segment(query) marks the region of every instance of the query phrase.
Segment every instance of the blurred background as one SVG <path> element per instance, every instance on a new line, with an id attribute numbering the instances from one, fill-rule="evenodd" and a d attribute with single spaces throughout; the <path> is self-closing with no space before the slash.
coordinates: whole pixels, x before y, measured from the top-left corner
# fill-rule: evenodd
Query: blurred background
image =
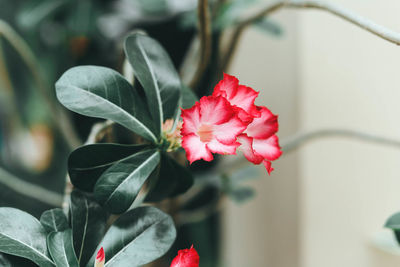
<path id="1" fill-rule="evenodd" d="M 244 183 L 251 189 L 246 198 L 230 197 L 223 202 L 223 211 L 194 222 L 190 221 L 180 228 L 183 238 L 179 241 L 182 246 L 198 245 L 202 266 L 257 267 L 331 267 L 336 266 L 363 267 L 390 267 L 400 265 L 400 251 L 391 232 L 382 226 L 390 214 L 400 210 L 400 149 L 396 140 L 400 141 L 399 104 L 400 97 L 398 69 L 400 60 L 400 48 L 323 11 L 282 9 L 246 30 L 241 37 L 227 72 L 238 77 L 242 83 L 261 91 L 258 103 L 266 106 L 279 115 L 281 144 L 288 144 L 294 136 L 321 130 L 330 133 L 323 138 L 315 138 L 285 153 L 274 165 L 275 171 L 269 177 L 263 168 L 256 166 L 258 178 Z M 63 72 L 73 66 L 86 64 L 107 66 L 122 72 L 124 62 L 122 46 L 124 35 L 131 30 L 142 29 L 161 42 L 170 54 L 177 69 L 181 67 L 196 34 L 196 0 L 165 0 L 0 0 L 0 205 L 18 207 L 38 217 L 44 210 L 61 204 L 65 188 L 66 160 L 70 151 L 86 140 L 96 120 L 66 112 L 55 99 L 54 83 Z M 331 0 L 337 4 L 400 33 L 400 2 L 393 0 Z M 213 44 L 218 46 L 221 35 L 237 16 L 252 12 L 269 0 L 226 0 L 213 19 Z M 219 50 L 214 48 L 208 68 L 195 90 L 199 96 L 209 93 L 222 73 L 216 70 Z M 331 135 L 338 132 L 350 131 L 394 140 L 391 145 L 367 141 L 354 137 Z M 219 196 L 222 189 L 211 187 L 201 195 L 201 203 Z M 213 170 L 211 166 L 192 166 L 193 171 Z M 191 203 L 189 209 L 199 206 Z"/>

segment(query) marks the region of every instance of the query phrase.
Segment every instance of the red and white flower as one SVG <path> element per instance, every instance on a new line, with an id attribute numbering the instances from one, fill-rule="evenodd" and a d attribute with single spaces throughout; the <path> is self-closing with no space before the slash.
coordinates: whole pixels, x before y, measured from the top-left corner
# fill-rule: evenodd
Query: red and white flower
<path id="1" fill-rule="evenodd" d="M 95 262 L 94 267 L 104 267 L 105 261 L 105 255 L 103 247 L 101 247 L 101 248 L 98 252 L 96 256 L 96 258 Z"/>
<path id="2" fill-rule="evenodd" d="M 278 127 L 277 116 L 275 115 L 265 107 L 258 107 L 261 114 L 260 118 L 255 118 L 247 127 L 243 134 L 238 137 L 238 142 L 242 144 L 239 149 L 243 152 L 244 156 L 251 162 L 257 165 L 263 163 L 269 174 L 270 174 L 273 169 L 271 166 L 271 161 L 278 159 L 282 153 L 280 149 L 278 137 L 275 133 L 278 131 Z"/>
<path id="3" fill-rule="evenodd" d="M 208 161 L 214 160 L 212 153 L 225 154 L 236 154 L 236 148 L 240 145 L 236 140 L 238 136 L 245 130 L 246 126 L 238 117 L 236 110 L 233 107 L 224 97 L 218 96 L 202 97 L 191 109 L 182 110 L 183 125 L 181 130 L 182 140 L 182 146 L 185 150 L 190 163 L 200 159 Z"/>
<path id="4" fill-rule="evenodd" d="M 178 251 L 178 255 L 174 258 L 170 266 L 171 267 L 198 267 L 199 265 L 199 256 L 197 252 L 193 247 L 193 244 L 192 247 L 189 249 L 180 250 Z"/>
<path id="5" fill-rule="evenodd" d="M 237 146 L 241 150 L 246 158 L 251 162 L 257 165 L 263 163 L 269 174 L 273 169 L 271 166 L 271 161 L 278 159 L 282 153 L 280 149 L 279 142 L 276 132 L 278 131 L 278 125 L 277 116 L 265 107 L 256 106 L 254 102 L 259 93 L 249 87 L 239 84 L 238 78 L 224 73 L 224 78 L 215 87 L 212 96 L 204 97 L 191 108 L 182 111 L 183 125 L 181 132 L 182 138 L 182 146 L 186 151 L 188 160 L 191 162 L 201 159 L 208 161 L 213 159 L 212 153 L 227 154 L 236 154 Z"/>
<path id="6" fill-rule="evenodd" d="M 235 77 L 224 73 L 224 78 L 216 85 L 214 89 L 213 96 L 221 96 L 227 99 L 235 108 L 237 112 L 239 117 L 242 121 L 246 123 L 250 123 L 255 117 L 259 117 L 260 113 L 254 103 L 259 93 L 249 87 L 243 85 L 239 85 L 239 80 Z"/>

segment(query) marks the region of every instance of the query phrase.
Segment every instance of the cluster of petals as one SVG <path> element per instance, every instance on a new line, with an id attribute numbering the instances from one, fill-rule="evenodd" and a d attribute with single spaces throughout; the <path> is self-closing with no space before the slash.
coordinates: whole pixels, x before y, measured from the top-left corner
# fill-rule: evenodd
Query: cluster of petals
<path id="1" fill-rule="evenodd" d="M 105 253 L 103 247 L 101 247 L 101 248 L 97 253 L 95 261 L 94 267 L 104 267 L 105 261 Z"/>
<path id="2" fill-rule="evenodd" d="M 198 267 L 199 265 L 199 256 L 197 252 L 193 247 L 193 244 L 190 249 L 186 249 L 180 250 L 178 251 L 178 255 L 174 258 L 170 266 L 171 267 Z"/>
<path id="3" fill-rule="evenodd" d="M 216 86 L 211 96 L 203 97 L 191 108 L 182 111 L 183 126 L 181 130 L 182 140 L 182 146 L 185 150 L 190 164 L 194 161 L 202 159 L 206 161 L 211 161 L 213 157 L 212 153 L 225 154 L 236 154 L 237 147 L 249 161 L 257 165 L 262 163 L 266 168 L 269 174 L 273 169 L 271 166 L 271 161 L 276 160 L 282 154 L 277 136 L 278 126 L 277 116 L 273 114 L 270 110 L 262 106 L 256 106 L 254 102 L 259 93 L 249 87 L 239 84 L 238 78 L 224 73 L 224 78 Z"/>

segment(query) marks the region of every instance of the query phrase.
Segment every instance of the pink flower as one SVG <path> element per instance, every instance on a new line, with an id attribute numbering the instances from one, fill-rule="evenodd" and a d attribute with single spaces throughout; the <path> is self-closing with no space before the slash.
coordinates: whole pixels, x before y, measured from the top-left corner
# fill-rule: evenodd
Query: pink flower
<path id="1" fill-rule="evenodd" d="M 182 146 L 185 150 L 190 163 L 202 159 L 206 161 L 212 161 L 213 157 L 212 153 L 225 154 L 236 154 L 236 149 L 240 144 L 236 142 L 237 136 L 245 130 L 246 126 L 238 117 L 237 112 L 224 97 L 218 96 L 202 97 L 191 109 L 182 110 L 183 125 L 181 130 L 182 140 Z"/>
<path id="2" fill-rule="evenodd" d="M 239 85 L 239 80 L 235 77 L 224 73 L 224 78 L 216 85 L 214 89 L 213 96 L 221 96 L 226 98 L 235 108 L 238 113 L 239 118 L 245 123 L 249 123 L 256 117 L 260 117 L 260 113 L 254 103 L 259 93 L 249 87 L 243 85 Z"/>
<path id="3" fill-rule="evenodd" d="M 105 259 L 105 255 L 103 247 L 101 247 L 101 248 L 98 252 L 96 258 L 94 267 L 104 267 Z"/>
<path id="4" fill-rule="evenodd" d="M 282 153 L 280 149 L 278 138 L 275 133 L 278 131 L 278 127 L 277 116 L 265 107 L 258 107 L 261 115 L 259 118 L 255 118 L 247 127 L 243 134 L 238 137 L 238 142 L 242 144 L 239 149 L 243 152 L 244 156 L 251 162 L 257 165 L 263 163 L 269 174 L 272 172 L 271 161 L 278 159 Z"/>
<path id="5" fill-rule="evenodd" d="M 170 266 L 171 267 L 198 267 L 199 265 L 199 256 L 197 252 L 193 247 L 193 244 L 192 247 L 189 249 L 180 250 L 178 251 L 178 255 L 174 258 Z"/>

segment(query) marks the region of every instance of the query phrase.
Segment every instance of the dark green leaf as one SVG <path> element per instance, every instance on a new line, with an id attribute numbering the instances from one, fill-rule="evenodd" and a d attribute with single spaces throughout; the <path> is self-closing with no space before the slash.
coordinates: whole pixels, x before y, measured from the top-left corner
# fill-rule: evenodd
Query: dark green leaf
<path id="1" fill-rule="evenodd" d="M 0 253 L 0 266 L 5 267 L 12 267 L 12 266 L 11 262 L 7 259 L 3 253 Z"/>
<path id="2" fill-rule="evenodd" d="M 109 144 L 92 144 L 90 145 L 82 146 L 72 152 L 69 157 L 68 162 L 68 170 L 72 184 L 78 188 L 85 191 L 92 192 L 95 184 L 103 172 L 112 165 L 142 150 L 149 146 L 143 145 L 131 145 Z"/>
<path id="3" fill-rule="evenodd" d="M 160 201 L 168 197 L 173 197 L 177 195 L 181 194 L 187 191 L 193 184 L 193 177 L 190 171 L 186 168 L 178 163 L 167 155 L 163 154 L 161 158 L 161 165 L 159 177 L 155 177 L 152 179 L 156 179 L 155 185 L 147 196 L 146 201 Z"/>
<path id="4" fill-rule="evenodd" d="M 28 1 L 27 4 L 19 14 L 18 13 L 17 20 L 19 25 L 24 28 L 28 29 L 32 29 L 36 28 L 39 23 L 48 16 L 52 14 L 61 7 L 69 1 L 65 0 L 43 0 L 41 1 Z"/>
<path id="5" fill-rule="evenodd" d="M 112 213 L 117 214 L 124 212 L 129 208 L 147 179 L 159 163 L 160 159 L 160 153 L 155 149 L 151 149 L 149 150 L 141 151 L 115 164 L 106 170 L 101 176 L 95 185 L 94 192 L 96 199 Z"/>
<path id="6" fill-rule="evenodd" d="M 49 234 L 47 238 L 48 246 L 49 251 L 52 257 L 55 262 L 57 267 L 78 267 L 79 265 L 77 258 L 75 254 L 73 245 L 72 236 L 72 229 L 68 229 L 62 232 L 53 232 Z"/>
<path id="7" fill-rule="evenodd" d="M 271 34 L 275 36 L 281 36 L 283 32 L 283 31 L 280 25 L 273 21 L 268 18 L 261 18 L 261 19 L 254 22 L 254 25 L 261 30 L 267 33 Z"/>
<path id="8" fill-rule="evenodd" d="M 80 266 L 84 266 L 95 251 L 95 249 L 101 240 L 105 232 L 107 215 L 99 204 L 86 194 L 76 190 L 74 190 L 71 195 L 70 215 L 73 234 L 73 241 L 75 250 Z"/>
<path id="9" fill-rule="evenodd" d="M 150 108 L 150 112 L 156 125 L 156 134 L 159 135 L 161 131 L 161 126 L 164 120 L 170 118 L 174 118 L 178 112 L 181 96 L 181 84 L 180 79 L 169 56 L 160 44 L 155 40 L 143 34 L 137 33 L 133 33 L 125 39 L 125 53 L 134 71 L 136 77 L 144 89 L 146 96 L 148 105 Z"/>
<path id="10" fill-rule="evenodd" d="M 157 142 L 158 139 L 154 133 L 154 125 L 148 113 L 148 109 L 137 93 L 125 78 L 113 70 L 107 68 L 96 66 L 78 66 L 70 69 L 62 75 L 56 84 L 56 91 L 58 100 L 66 107 L 71 110 L 80 114 L 92 117 L 109 119 L 120 124 L 142 136 L 150 141 Z M 159 132 L 157 127 L 157 133 L 157 137 Z"/>
<path id="11" fill-rule="evenodd" d="M 176 232 L 172 218 L 168 215 L 153 207 L 140 207 L 129 211 L 121 216 L 110 228 L 99 245 L 96 251 L 102 247 L 104 248 L 106 255 L 106 267 L 112 267 L 129 266 L 134 267 L 141 266 L 155 260 L 165 254 L 169 249 L 173 243 L 176 237 Z M 95 253 L 89 262 L 86 266 L 91 267 L 94 265 Z"/>
<path id="12" fill-rule="evenodd" d="M 195 94 L 189 87 L 185 86 L 183 86 L 182 89 L 182 105 L 181 105 L 183 109 L 187 109 L 192 107 L 198 99 L 198 98 Z"/>
<path id="13" fill-rule="evenodd" d="M 228 194 L 235 202 L 239 203 L 243 203 L 251 199 L 255 196 L 255 192 L 253 188 L 249 187 L 239 187 L 231 190 Z"/>
<path id="14" fill-rule="evenodd" d="M 400 230 L 400 212 L 394 214 L 386 221 L 385 226 L 387 228 L 395 230 Z"/>
<path id="15" fill-rule="evenodd" d="M 47 251 L 46 240 L 46 231 L 37 219 L 27 213 L 17 209 L 1 207 L 0 210 L 0 252 L 1 252 L 26 258 L 31 260 L 42 267 L 46 267 L 55 266 Z"/>
<path id="16" fill-rule="evenodd" d="M 40 218 L 40 222 L 47 232 L 60 232 L 65 230 L 70 227 L 67 219 L 62 209 L 58 208 L 54 209 L 48 210 L 43 213 Z"/>

